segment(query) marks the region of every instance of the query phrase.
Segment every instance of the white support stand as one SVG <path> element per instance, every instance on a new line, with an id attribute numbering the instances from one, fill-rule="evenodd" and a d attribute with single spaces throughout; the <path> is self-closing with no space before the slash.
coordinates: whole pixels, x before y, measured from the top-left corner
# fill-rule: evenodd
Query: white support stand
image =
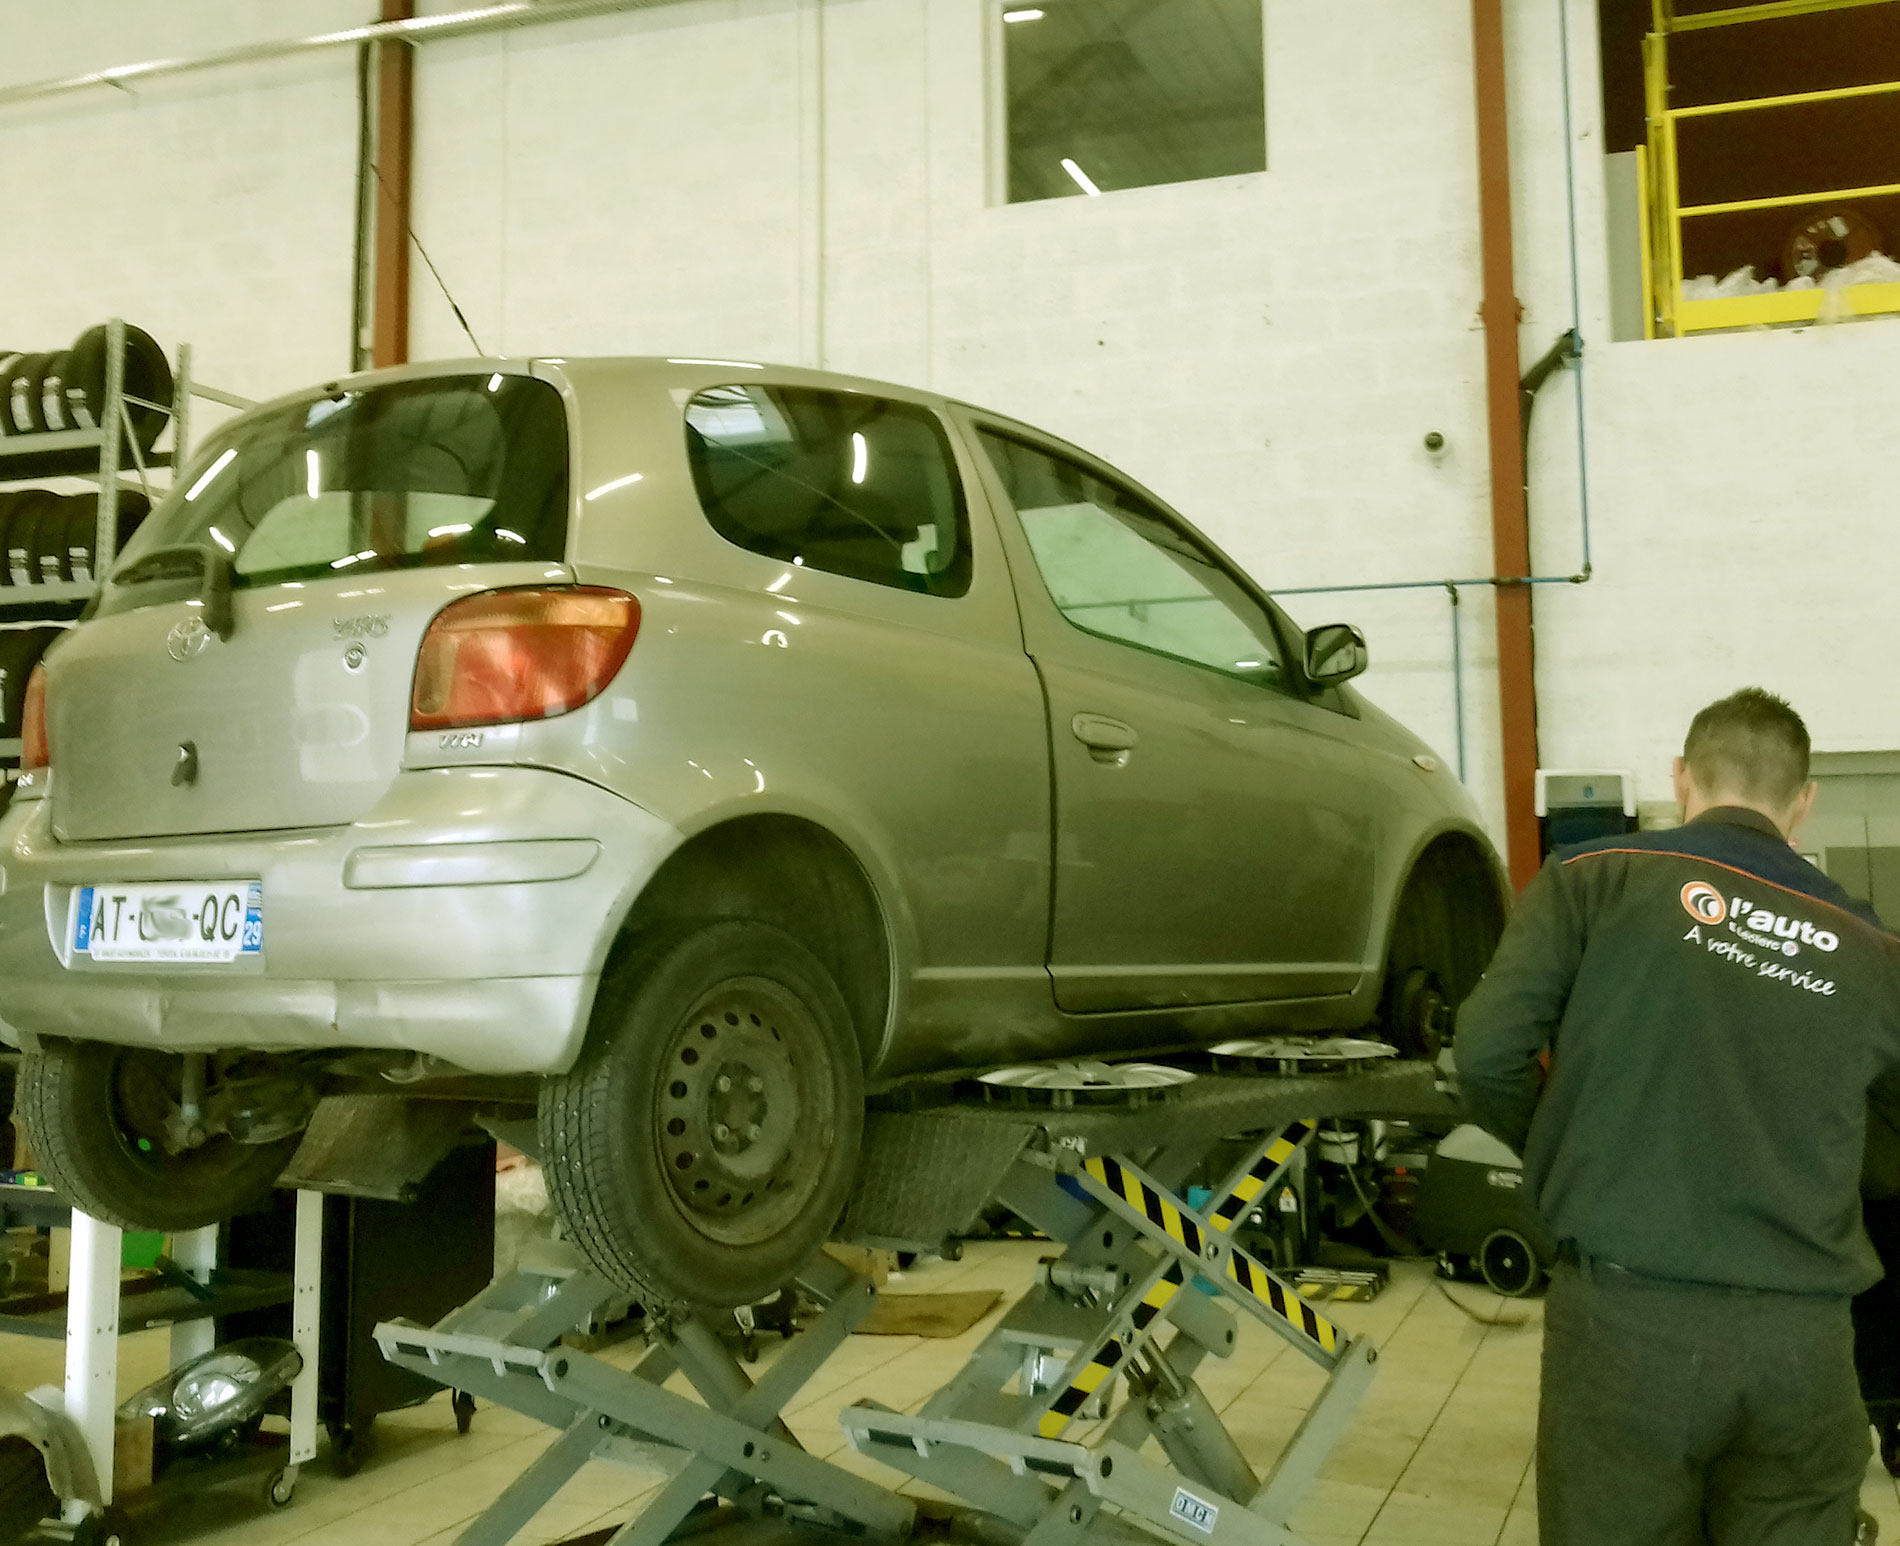
<path id="1" fill-rule="evenodd" d="M 309 1462 L 316 1454 L 323 1229 L 323 1196 L 317 1192 L 298 1191 L 296 1209 L 292 1338 L 302 1357 L 302 1371 L 292 1386 L 291 1439 L 290 1464 L 293 1468 Z"/>
<path id="2" fill-rule="evenodd" d="M 63 1412 L 83 1439 L 98 1477 L 102 1504 L 112 1503 L 120 1320 L 122 1231 L 74 1210 L 71 1220 L 71 1257 Z M 316 1448 L 321 1294 L 323 1198 L 315 1192 L 297 1193 L 291 1337 L 303 1357 L 303 1369 L 292 1388 L 290 1471 L 314 1459 Z M 215 1226 L 174 1237 L 174 1260 L 200 1282 L 209 1282 L 215 1262 L 218 1232 Z M 216 1321 L 207 1317 L 171 1327 L 170 1356 L 172 1367 L 213 1348 Z M 83 1516 L 88 1506 L 81 1501 L 66 1508 Z"/>
<path id="3" fill-rule="evenodd" d="M 121 1265 L 122 1230 L 74 1211 L 71 1221 L 71 1255 L 64 1394 L 64 1414 L 79 1432 L 91 1456 L 104 1504 L 112 1502 Z"/>
<path id="4" fill-rule="evenodd" d="M 218 1229 L 216 1225 L 174 1236 L 172 1260 L 200 1284 L 209 1284 L 217 1260 Z M 174 1324 L 170 1336 L 170 1363 L 173 1368 L 211 1351 L 215 1343 L 215 1321 L 207 1318 Z"/>

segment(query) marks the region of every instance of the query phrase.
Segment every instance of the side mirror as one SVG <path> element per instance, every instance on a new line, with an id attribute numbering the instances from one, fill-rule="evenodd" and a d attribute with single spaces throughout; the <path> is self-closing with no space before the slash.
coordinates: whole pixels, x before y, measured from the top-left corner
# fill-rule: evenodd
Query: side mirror
<path id="1" fill-rule="evenodd" d="M 1363 673 L 1369 666 L 1369 654 L 1364 636 L 1357 627 L 1347 624 L 1330 624 L 1311 629 L 1305 636 L 1304 674 L 1314 686 L 1323 688 L 1337 686 Z"/>

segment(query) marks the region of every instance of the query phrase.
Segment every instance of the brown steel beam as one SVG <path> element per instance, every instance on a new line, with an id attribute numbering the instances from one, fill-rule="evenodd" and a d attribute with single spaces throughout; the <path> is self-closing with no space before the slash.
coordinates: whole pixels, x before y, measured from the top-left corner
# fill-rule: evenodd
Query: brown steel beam
<path id="1" fill-rule="evenodd" d="M 1519 395 L 1518 306 L 1514 290 L 1505 52 L 1501 0 L 1472 0 L 1485 358 L 1494 575 L 1525 578 L 1531 574 Z M 1538 760 L 1531 585 L 1501 584 L 1495 586 L 1506 852 L 1512 880 L 1520 889 L 1534 877 L 1542 860 L 1533 799 Z"/>
<path id="2" fill-rule="evenodd" d="M 378 368 L 406 363 L 409 357 L 410 230 L 413 132 L 413 46 L 406 41 L 385 39 L 376 43 L 376 124 L 374 157 L 376 186 L 371 289 L 372 365 Z M 409 21 L 414 17 L 414 0 L 382 0 L 381 22 Z"/>

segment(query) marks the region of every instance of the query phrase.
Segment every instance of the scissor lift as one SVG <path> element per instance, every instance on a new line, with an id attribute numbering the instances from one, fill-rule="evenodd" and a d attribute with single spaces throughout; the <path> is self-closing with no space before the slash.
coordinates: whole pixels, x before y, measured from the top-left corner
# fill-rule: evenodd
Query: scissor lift
<path id="1" fill-rule="evenodd" d="M 840 1414 L 847 1441 L 861 1454 L 962 1500 L 947 1532 L 992 1542 L 1164 1541 L 1223 1546 L 1300 1546 L 1288 1523 L 1363 1395 L 1378 1358 L 1370 1340 L 1350 1337 L 1233 1239 L 1239 1226 L 1271 1197 L 1323 1116 L 1453 1116 L 1429 1066 L 1393 1063 L 1368 1071 L 1316 1077 L 1216 1074 L 1140 1104 L 1039 1108 L 963 1101 L 871 1114 L 863 1176 L 840 1236 L 870 1244 L 935 1245 L 996 1198 L 1063 1248 L 953 1378 L 912 1415 L 864 1402 Z M 640 1362 L 625 1371 L 560 1341 L 618 1292 L 591 1273 L 515 1272 L 430 1329 L 391 1322 L 375 1332 L 386 1357 L 550 1424 L 563 1435 L 461 1536 L 457 1546 L 505 1546 L 589 1459 L 663 1473 L 668 1479 L 611 1546 L 655 1546 L 736 1521 L 753 1537 L 764 1519 L 890 1542 L 922 1532 L 916 1499 L 805 1451 L 780 1416 L 867 1314 L 876 1294 L 868 1280 L 823 1257 L 799 1281 L 824 1311 L 755 1382 L 701 1318 L 657 1319 Z M 1328 1373 L 1323 1389 L 1268 1477 L 1259 1477 L 1194 1379 L 1202 1361 L 1232 1354 L 1239 1315 L 1253 1318 Z M 1248 1134 L 1243 1153 L 1198 1208 L 1179 1193 L 1224 1141 Z M 677 1370 L 701 1400 L 663 1388 Z"/>

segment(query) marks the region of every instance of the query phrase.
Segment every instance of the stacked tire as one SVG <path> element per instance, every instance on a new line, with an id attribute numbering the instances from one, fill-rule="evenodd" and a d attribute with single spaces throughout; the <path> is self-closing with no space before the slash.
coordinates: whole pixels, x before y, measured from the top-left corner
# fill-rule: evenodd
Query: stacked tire
<path id="1" fill-rule="evenodd" d="M 95 553 L 99 493 L 61 494 L 44 489 L 0 490 L 0 602 L 19 604 L 33 599 L 29 595 L 5 595 L 9 589 L 65 583 L 92 584 L 100 575 Z M 149 502 L 143 495 L 124 489 L 119 494 L 115 553 L 122 547 L 149 511 Z"/>
<path id="2" fill-rule="evenodd" d="M 96 465 L 96 452 L 86 447 L 62 451 L 20 450 L 5 443 L 24 436 L 99 428 L 103 418 L 108 330 L 102 325 L 86 329 L 68 350 L 48 352 L 0 350 L 0 455 L 6 455 L 10 475 L 44 477 L 84 471 Z M 171 368 L 161 347 L 141 328 L 126 326 L 124 393 L 157 404 L 170 403 L 173 387 Z M 128 415 L 139 455 L 150 453 L 169 418 L 168 409 L 127 404 Z M 132 457 L 131 445 L 121 447 L 121 460 Z"/>

